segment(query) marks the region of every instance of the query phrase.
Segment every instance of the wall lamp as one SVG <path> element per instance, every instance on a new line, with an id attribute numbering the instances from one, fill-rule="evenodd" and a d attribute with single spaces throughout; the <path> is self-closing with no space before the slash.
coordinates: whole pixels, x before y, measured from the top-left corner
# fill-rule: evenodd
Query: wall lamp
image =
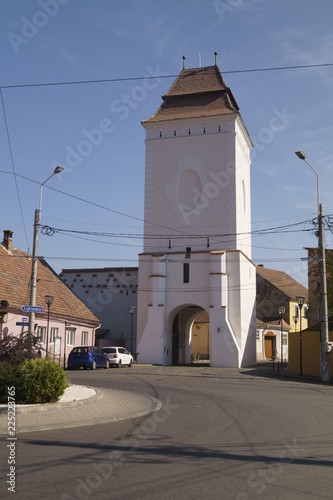
<path id="1" fill-rule="evenodd" d="M 185 259 L 190 259 L 191 257 L 191 247 L 186 247 Z"/>

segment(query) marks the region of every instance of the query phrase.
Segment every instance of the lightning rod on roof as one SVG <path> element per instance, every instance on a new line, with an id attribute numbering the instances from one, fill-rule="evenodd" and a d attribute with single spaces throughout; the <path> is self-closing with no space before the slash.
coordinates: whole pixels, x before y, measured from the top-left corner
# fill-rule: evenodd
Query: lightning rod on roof
<path id="1" fill-rule="evenodd" d="M 215 65 L 217 65 L 217 54 L 218 56 L 217 52 L 214 52 L 215 61 Z"/>
<path id="2" fill-rule="evenodd" d="M 185 69 L 185 61 L 186 57 L 184 56 L 182 57 L 183 61 L 183 69 Z"/>
<path id="3" fill-rule="evenodd" d="M 199 66 L 201 69 L 201 55 L 199 51 Z"/>

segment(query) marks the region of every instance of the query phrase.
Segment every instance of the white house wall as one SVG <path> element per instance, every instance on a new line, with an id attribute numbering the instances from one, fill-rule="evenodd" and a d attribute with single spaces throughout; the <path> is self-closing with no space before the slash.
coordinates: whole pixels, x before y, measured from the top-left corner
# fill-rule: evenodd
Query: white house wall
<path id="1" fill-rule="evenodd" d="M 71 289 L 90 309 L 100 320 L 103 331 L 108 331 L 105 335 L 108 339 L 122 339 L 125 343 L 126 347 L 130 350 L 131 338 L 131 324 L 129 310 L 129 306 L 137 306 L 138 272 L 138 268 L 130 267 L 126 268 L 111 268 L 68 270 L 64 270 L 61 274 L 61 278 Z M 135 313 L 133 327 L 133 333 L 134 339 L 136 334 L 136 315 Z"/>

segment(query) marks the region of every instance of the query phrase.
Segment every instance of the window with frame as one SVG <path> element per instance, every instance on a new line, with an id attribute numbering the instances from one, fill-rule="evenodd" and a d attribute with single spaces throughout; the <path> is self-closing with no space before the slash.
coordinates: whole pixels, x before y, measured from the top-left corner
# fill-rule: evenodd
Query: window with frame
<path id="1" fill-rule="evenodd" d="M 288 344 L 288 335 L 287 333 L 283 333 L 282 336 L 282 345 L 287 346 Z"/>
<path id="2" fill-rule="evenodd" d="M 75 330 L 73 329 L 68 329 L 66 332 L 67 336 L 66 334 L 67 340 L 66 339 L 67 345 L 71 345 L 70 346 L 74 345 L 75 341 Z"/>
<path id="3" fill-rule="evenodd" d="M 53 327 L 50 330 L 50 336 L 49 343 L 52 344 L 54 343 L 56 337 L 58 337 L 58 330 L 60 329 Z"/>
<path id="4" fill-rule="evenodd" d="M 88 343 L 88 331 L 82 331 L 81 336 L 81 345 L 87 345 Z"/>
<path id="5" fill-rule="evenodd" d="M 38 326 L 37 335 L 38 342 L 43 343 L 45 343 L 46 335 L 46 327 L 44 326 Z"/>
<path id="6" fill-rule="evenodd" d="M 256 340 L 259 341 L 260 341 L 260 334 L 259 330 L 256 330 Z"/>

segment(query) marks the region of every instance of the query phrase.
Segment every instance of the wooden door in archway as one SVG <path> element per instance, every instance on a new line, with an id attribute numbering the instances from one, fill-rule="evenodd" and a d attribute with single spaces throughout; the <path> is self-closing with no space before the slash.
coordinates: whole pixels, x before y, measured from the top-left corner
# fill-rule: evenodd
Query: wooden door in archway
<path id="1" fill-rule="evenodd" d="M 274 332 L 267 332 L 269 333 L 265 334 L 264 342 L 265 356 L 266 359 L 272 359 L 273 357 L 273 352 L 276 348 L 276 336 L 272 333 Z"/>

